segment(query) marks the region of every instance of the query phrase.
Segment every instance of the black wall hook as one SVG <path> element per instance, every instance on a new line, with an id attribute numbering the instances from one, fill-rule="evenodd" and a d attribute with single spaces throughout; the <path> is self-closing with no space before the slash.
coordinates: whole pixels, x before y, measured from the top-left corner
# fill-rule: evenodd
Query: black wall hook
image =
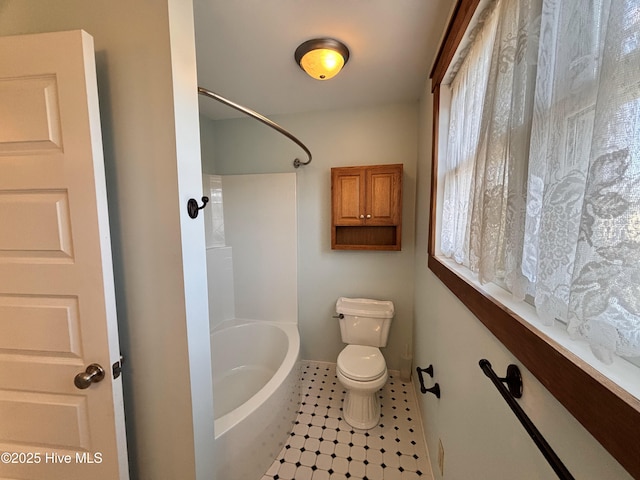
<path id="1" fill-rule="evenodd" d="M 203 195 L 202 199 L 203 205 L 199 207 L 197 200 L 193 199 L 194 198 L 189 199 L 187 205 L 188 215 L 193 219 L 197 218 L 199 211 L 200 210 L 206 207 L 207 203 L 209 202 L 209 198 Z"/>
<path id="2" fill-rule="evenodd" d="M 429 388 L 425 387 L 422 372 L 427 373 L 432 379 L 434 374 L 433 369 L 433 364 L 428 367 L 423 369 L 419 367 L 415 367 L 417 372 L 420 385 L 420 390 L 422 394 L 432 393 L 438 398 L 440 398 L 440 388 L 438 383 L 435 383 L 433 387 Z"/>

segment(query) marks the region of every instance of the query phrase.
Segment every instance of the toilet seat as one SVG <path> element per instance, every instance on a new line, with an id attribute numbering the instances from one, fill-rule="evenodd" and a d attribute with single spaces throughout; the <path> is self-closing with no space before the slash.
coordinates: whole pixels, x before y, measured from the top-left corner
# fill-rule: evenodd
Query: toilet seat
<path id="1" fill-rule="evenodd" d="M 374 381 L 385 375 L 387 371 L 385 359 L 379 349 L 375 347 L 358 345 L 347 345 L 340 353 L 337 360 L 337 368 L 344 376 L 352 380 L 362 382 Z"/>

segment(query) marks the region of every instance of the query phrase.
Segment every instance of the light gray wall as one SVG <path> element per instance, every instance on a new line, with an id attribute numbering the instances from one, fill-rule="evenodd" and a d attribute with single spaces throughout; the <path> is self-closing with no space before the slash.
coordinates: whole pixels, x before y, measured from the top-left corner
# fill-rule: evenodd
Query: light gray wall
<path id="1" fill-rule="evenodd" d="M 216 122 L 203 115 L 199 115 L 199 121 L 200 141 L 202 160 L 203 173 L 216 174 L 213 170 L 215 161 L 213 157 L 215 153 L 214 135 L 210 133 L 215 126 Z M 199 100 L 202 101 L 214 101 L 203 97 Z"/>
<path id="2" fill-rule="evenodd" d="M 427 244 L 429 209 L 431 156 L 432 97 L 426 89 L 420 107 L 420 142 L 417 172 L 416 242 L 415 311 L 415 361 L 423 368 L 433 363 L 436 381 L 441 385 L 442 397 L 438 400 L 432 395 L 418 395 L 435 478 L 487 480 L 504 479 L 533 480 L 556 478 L 554 473 L 491 382 L 477 366 L 480 359 L 487 358 L 499 375 L 504 376 L 508 363 L 520 364 L 510 353 L 427 268 Z M 605 450 L 524 367 L 520 366 L 523 375 L 524 393 L 520 403 L 575 478 L 583 480 L 630 479 L 629 475 Z M 438 439 L 443 443 L 445 454 L 445 474 L 442 478 L 437 466 Z"/>
<path id="3" fill-rule="evenodd" d="M 97 1 L 65 0 L 46 2 L 39 0 L 0 0 L 0 35 L 83 29 L 94 37 L 106 168 L 121 350 L 126 357 L 123 374 L 131 479 L 210 479 L 213 438 L 213 423 L 203 224 L 186 218 L 185 205 L 190 196 L 198 198 L 201 191 L 192 1 L 174 0 L 133 2 L 122 0 Z"/>
<path id="4" fill-rule="evenodd" d="M 271 129 L 249 118 L 203 123 L 203 168 L 206 173 L 228 174 L 279 172 L 297 172 L 298 239 L 298 307 L 303 359 L 335 362 L 338 354 L 343 347 L 335 314 L 335 302 L 339 296 L 374 298 L 393 301 L 396 308 L 388 345 L 383 351 L 389 367 L 397 370 L 404 345 L 411 342 L 413 318 L 413 285 L 415 176 L 417 155 L 417 104 L 402 104 L 359 109 L 275 116 L 271 118 L 290 131 L 308 146 L 313 155 L 313 163 L 295 170 L 291 164 L 295 157 L 306 160 L 304 152 L 287 139 Z M 402 252 L 333 251 L 330 247 L 330 168 L 336 166 L 404 163 Z"/>

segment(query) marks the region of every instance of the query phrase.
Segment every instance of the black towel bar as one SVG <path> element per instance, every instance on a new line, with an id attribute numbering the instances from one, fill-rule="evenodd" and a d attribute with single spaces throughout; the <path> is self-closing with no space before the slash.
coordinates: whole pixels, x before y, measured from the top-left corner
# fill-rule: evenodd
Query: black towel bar
<path id="1" fill-rule="evenodd" d="M 519 376 L 519 369 L 516 375 L 517 366 L 513 365 L 509 366 L 507 377 L 503 378 L 498 377 L 488 360 L 482 359 L 479 363 L 480 367 L 483 371 L 491 380 L 541 452 L 558 477 L 563 480 L 575 480 L 574 478 L 530 419 L 514 398 L 514 396 L 505 386 L 503 382 L 508 382 L 512 377 Z"/>

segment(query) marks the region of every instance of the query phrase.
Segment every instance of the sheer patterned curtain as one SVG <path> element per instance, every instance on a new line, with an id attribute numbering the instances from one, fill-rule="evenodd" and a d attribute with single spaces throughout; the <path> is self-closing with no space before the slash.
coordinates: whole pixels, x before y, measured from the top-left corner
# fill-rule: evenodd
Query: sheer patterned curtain
<path id="1" fill-rule="evenodd" d="M 481 282 L 498 281 L 504 282 L 517 299 L 524 300 L 527 282 L 520 269 L 523 241 L 527 164 L 532 116 L 532 102 L 535 84 L 541 0 L 500 1 L 498 28 L 493 47 L 486 99 L 483 107 L 480 143 L 475 165 L 470 240 L 470 268 L 478 273 Z"/>
<path id="2" fill-rule="evenodd" d="M 531 294 L 540 317 L 547 325 L 560 320 L 574 338 L 588 340 L 596 357 L 610 363 L 613 354 L 640 357 L 640 3 L 636 0 L 528 0 L 501 0 L 496 11 L 499 17 L 482 109 L 478 147 L 469 163 L 473 163 L 465 231 L 461 248 L 470 269 L 478 273 L 481 282 L 495 281 L 506 286 L 517 299 Z"/>
<path id="3" fill-rule="evenodd" d="M 451 101 L 447 153 L 444 158 L 443 217 L 441 239 L 441 251 L 459 263 L 468 266 L 468 241 L 470 214 L 470 191 L 477 152 L 482 114 L 492 50 L 497 24 L 497 16 L 490 7 L 483 12 L 483 18 L 473 33 L 473 38 L 462 63 L 458 68 L 451 86 Z"/>
<path id="4" fill-rule="evenodd" d="M 532 203 L 542 202 L 538 214 L 532 207 L 533 224 L 539 222 L 538 248 L 531 247 L 532 260 L 537 257 L 535 304 L 542 318 L 549 322 L 557 318 L 566 321 L 571 335 L 589 341 L 596 356 L 606 362 L 610 362 L 612 353 L 628 356 L 640 356 L 640 3 L 636 0 L 600 0 L 586 3 L 581 1 L 546 2 L 542 17 L 545 35 L 541 39 L 539 58 L 545 57 L 551 68 L 540 69 L 538 80 L 541 92 L 535 103 L 541 119 L 534 130 L 538 143 L 532 143 L 531 182 L 540 184 L 542 188 L 533 187 Z"/>

